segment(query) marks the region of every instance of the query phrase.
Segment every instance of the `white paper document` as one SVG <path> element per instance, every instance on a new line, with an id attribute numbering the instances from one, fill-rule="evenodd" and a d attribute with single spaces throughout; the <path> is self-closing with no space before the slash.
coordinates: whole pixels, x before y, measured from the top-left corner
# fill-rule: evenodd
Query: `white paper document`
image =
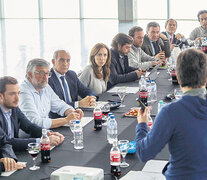
<path id="1" fill-rule="evenodd" d="M 121 180 L 165 180 L 165 177 L 160 173 L 154 173 L 139 171 L 130 171 L 130 172 L 125 175 L 125 176 L 120 179 Z"/>
<path id="2" fill-rule="evenodd" d="M 84 117 L 81 119 L 81 123 L 82 127 L 83 127 L 88 124 L 92 119 L 93 121 L 93 117 Z M 69 124 L 65 124 L 64 126 L 69 127 Z"/>
<path id="3" fill-rule="evenodd" d="M 147 162 L 143 168 L 142 171 L 131 171 L 128 173 L 122 178 L 119 180 L 139 180 L 137 179 L 144 180 L 165 180 L 165 178 L 163 174 L 162 176 L 162 171 L 164 167 L 167 163 L 169 161 L 155 160 L 151 160 Z"/>
<path id="4" fill-rule="evenodd" d="M 138 83 L 137 86 L 138 87 L 122 87 L 120 88 L 125 88 L 126 92 L 126 93 L 130 93 L 135 94 L 139 91 Z M 120 87 L 114 86 L 116 87 L 114 87 L 111 89 L 106 92 L 113 93 L 117 93 L 117 92 Z"/>
<path id="5" fill-rule="evenodd" d="M 159 160 L 151 160 L 147 161 L 147 162 L 143 168 L 142 171 L 147 172 L 162 173 L 162 171 L 164 167 L 167 163 L 169 161 Z"/>
<path id="6" fill-rule="evenodd" d="M 18 170 L 13 170 L 15 171 L 3 172 L 2 172 L 0 176 L 2 176 L 7 177 L 14 173 L 14 172 Z M 27 164 L 27 162 L 26 162 L 20 162 L 18 163 Z"/>

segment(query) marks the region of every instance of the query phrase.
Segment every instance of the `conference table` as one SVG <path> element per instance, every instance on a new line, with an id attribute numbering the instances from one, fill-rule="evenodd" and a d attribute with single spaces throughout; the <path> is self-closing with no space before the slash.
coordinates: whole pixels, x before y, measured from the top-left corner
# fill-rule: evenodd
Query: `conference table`
<path id="1" fill-rule="evenodd" d="M 75 150 L 71 141 L 73 138 L 72 132 L 69 129 L 69 127 L 63 127 L 57 128 L 53 131 L 57 131 L 63 134 L 65 138 L 64 142 L 59 146 L 54 148 L 51 152 L 51 162 L 46 164 L 41 163 L 40 153 L 36 161 L 38 166 L 40 166 L 40 170 L 34 171 L 28 169 L 34 164 L 31 157 L 27 151 L 20 152 L 16 152 L 19 161 L 23 162 L 27 162 L 27 166 L 25 169 L 17 171 L 8 177 L 1 177 L 2 179 L 17 180 L 26 180 L 50 179 L 50 174 L 61 167 L 66 166 L 76 166 L 93 167 L 100 168 L 104 170 L 104 180 L 112 180 L 115 178 L 110 175 L 110 152 L 112 145 L 107 142 L 106 126 L 103 126 L 101 131 L 93 131 L 94 122 L 90 121 L 83 129 L 84 141 L 84 149 L 80 150 Z M 125 107 L 116 109 L 111 111 L 115 116 L 118 126 L 118 139 L 128 139 L 129 141 L 133 141 L 135 137 L 135 130 L 137 123 L 137 119 L 123 116 L 123 113 L 129 111 L 131 107 L 137 107 L 137 103 L 135 99 L 138 97 L 138 93 L 134 94 L 130 93 L 125 96 L 123 104 L 126 105 Z M 152 105 L 151 115 L 153 120 L 157 113 L 157 102 L 162 99 L 165 99 L 165 96 L 170 93 L 173 93 L 174 89 L 180 87 L 177 85 L 173 85 L 171 81 L 168 80 L 170 77 L 166 70 L 159 70 L 160 74 L 156 80 L 158 95 L 158 101 Z M 135 171 L 142 170 L 145 164 L 138 159 L 136 153 L 132 154 L 127 154 L 126 159 L 130 166 L 126 168 L 121 168 L 122 174 L 120 177 L 122 177 L 130 171 L 135 169 Z M 119 100 L 118 96 L 114 96 L 114 93 L 106 92 L 99 96 L 99 101 L 115 100 Z M 167 146 L 154 158 L 161 160 L 168 160 L 169 156 L 168 147 Z M 123 83 L 116 85 L 121 86 L 138 87 L 138 81 L 133 82 Z M 84 109 L 84 113 L 87 118 L 93 116 L 93 109 Z"/>

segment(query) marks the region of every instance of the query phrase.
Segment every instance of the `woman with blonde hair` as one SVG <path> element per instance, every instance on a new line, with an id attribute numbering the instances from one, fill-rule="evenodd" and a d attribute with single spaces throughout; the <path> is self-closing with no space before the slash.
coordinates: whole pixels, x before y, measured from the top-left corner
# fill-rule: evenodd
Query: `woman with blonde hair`
<path id="1" fill-rule="evenodd" d="M 92 49 L 90 55 L 89 60 L 90 58 L 90 65 L 86 66 L 80 76 L 80 80 L 84 85 L 88 87 L 92 90 L 97 94 L 100 94 L 106 91 L 107 87 L 107 83 L 109 78 L 110 73 L 111 55 L 109 48 L 104 44 L 102 43 L 97 43 Z"/>

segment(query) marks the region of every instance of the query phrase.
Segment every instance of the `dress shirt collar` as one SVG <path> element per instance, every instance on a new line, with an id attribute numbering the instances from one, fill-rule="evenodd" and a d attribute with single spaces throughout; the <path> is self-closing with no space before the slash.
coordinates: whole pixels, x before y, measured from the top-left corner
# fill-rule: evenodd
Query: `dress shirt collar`
<path id="1" fill-rule="evenodd" d="M 171 37 L 173 38 L 173 36 L 171 36 L 166 30 L 166 34 L 169 41 L 170 41 Z"/>
<path id="2" fill-rule="evenodd" d="M 66 74 L 62 75 L 59 73 L 53 68 L 54 71 L 57 77 L 60 79 L 61 76 L 66 76 L 64 75 Z"/>
<path id="3" fill-rule="evenodd" d="M 203 99 L 206 99 L 206 89 L 204 88 L 195 88 L 197 89 L 192 89 L 188 91 L 185 92 L 184 95 L 197 96 Z"/>
<path id="4" fill-rule="evenodd" d="M 12 109 L 9 109 L 9 111 L 6 111 L 0 103 L 0 107 L 3 114 L 6 115 L 6 114 L 10 116 L 11 116 L 12 112 Z"/>
<path id="5" fill-rule="evenodd" d="M 40 96 L 43 92 L 45 88 L 41 89 L 40 92 L 37 91 L 29 80 L 28 80 L 26 77 L 25 82 L 33 92 L 34 93 L 40 94 Z"/>

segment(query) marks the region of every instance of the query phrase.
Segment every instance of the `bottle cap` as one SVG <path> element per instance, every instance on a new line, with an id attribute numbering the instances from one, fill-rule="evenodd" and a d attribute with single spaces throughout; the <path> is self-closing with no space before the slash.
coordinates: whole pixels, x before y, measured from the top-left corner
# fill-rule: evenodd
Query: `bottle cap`
<path id="1" fill-rule="evenodd" d="M 79 124 L 80 122 L 80 120 L 76 120 L 76 124 Z"/>
<path id="2" fill-rule="evenodd" d="M 42 129 L 42 134 L 47 134 L 47 129 Z"/>

